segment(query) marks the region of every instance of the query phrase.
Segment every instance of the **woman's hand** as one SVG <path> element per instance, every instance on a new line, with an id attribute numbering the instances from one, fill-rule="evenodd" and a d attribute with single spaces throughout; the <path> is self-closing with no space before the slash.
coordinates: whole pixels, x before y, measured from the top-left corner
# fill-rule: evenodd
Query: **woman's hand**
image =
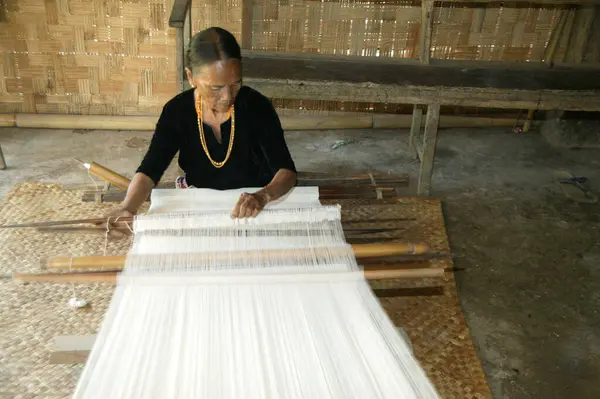
<path id="1" fill-rule="evenodd" d="M 269 197 L 266 190 L 262 190 L 255 193 L 243 193 L 237 203 L 232 212 L 231 216 L 234 218 L 239 218 L 256 217 L 263 209 L 269 201 Z"/>
<path id="2" fill-rule="evenodd" d="M 107 219 L 101 224 L 97 224 L 107 228 L 107 223 L 109 223 L 108 229 L 109 231 L 109 236 L 115 238 L 121 238 L 126 237 L 132 234 L 131 229 L 123 222 L 117 223 L 119 218 L 126 217 L 130 217 L 134 216 L 134 213 L 130 211 L 122 204 L 108 211 L 104 216 Z M 128 222 L 130 226 L 131 226 L 131 222 Z"/>

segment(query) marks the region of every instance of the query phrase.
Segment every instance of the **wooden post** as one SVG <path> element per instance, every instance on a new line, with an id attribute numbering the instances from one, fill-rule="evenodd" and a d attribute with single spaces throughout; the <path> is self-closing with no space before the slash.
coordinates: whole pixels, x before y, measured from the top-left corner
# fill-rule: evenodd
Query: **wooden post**
<path id="1" fill-rule="evenodd" d="M 431 180 L 434 162 L 437 141 L 440 104 L 430 104 L 427 110 L 424 133 L 423 144 L 423 154 L 419 174 L 417 190 L 417 195 L 429 195 L 431 186 Z"/>
<path id="2" fill-rule="evenodd" d="M 566 24 L 567 18 L 568 20 L 570 10 L 562 10 L 557 23 L 554 27 L 544 53 L 544 57 L 543 62 L 547 63 L 551 65 L 563 31 Z"/>
<path id="3" fill-rule="evenodd" d="M 1 145 L 0 147 L 0 170 L 2 170 L 6 169 L 6 164 L 4 156 L 2 150 Z"/>
<path id="4" fill-rule="evenodd" d="M 183 28 L 176 28 L 176 58 L 177 80 L 177 88 L 179 92 L 183 92 L 185 88 L 184 81 L 185 72 L 184 65 L 185 65 L 184 60 L 184 37 Z"/>
<path id="5" fill-rule="evenodd" d="M 433 16 L 434 0 L 423 0 L 421 4 L 422 18 L 421 22 L 420 43 L 420 61 L 425 64 L 429 64 L 430 60 L 430 53 L 432 30 L 432 20 Z"/>
<path id="6" fill-rule="evenodd" d="M 181 92 L 185 89 L 184 81 L 185 81 L 184 61 L 185 53 L 185 31 L 186 19 L 190 19 L 188 15 L 190 11 L 191 0 L 174 0 L 169 21 L 169 26 L 176 28 L 176 57 L 177 79 L 178 90 Z"/>
<path id="7" fill-rule="evenodd" d="M 592 27 L 596 11 L 596 6 L 582 5 L 575 12 L 573 27 L 574 27 L 569 38 L 565 59 L 566 63 L 581 64 L 586 53 L 588 46 L 591 28 Z"/>
<path id="8" fill-rule="evenodd" d="M 411 127 L 409 138 L 409 153 L 418 159 L 418 154 L 417 150 L 416 141 L 420 139 L 421 126 L 422 122 L 422 110 L 419 106 L 415 104 L 413 110 L 412 118 Z"/>
<path id="9" fill-rule="evenodd" d="M 242 0 L 242 41 L 241 45 L 242 49 L 252 49 L 253 11 L 253 0 Z"/>
<path id="10" fill-rule="evenodd" d="M 535 110 L 531 109 L 527 111 L 529 112 L 528 113 L 526 119 L 523 126 L 522 132 L 525 133 L 529 131 L 533 118 Z"/>
<path id="11" fill-rule="evenodd" d="M 192 36 L 191 5 L 185 17 L 184 24 L 182 31 L 182 37 L 183 37 L 181 46 L 177 48 L 180 48 L 182 52 L 180 57 L 181 67 L 181 91 L 187 90 L 191 87 L 187 78 L 185 71 L 185 56 L 187 48 L 191 40 Z"/>

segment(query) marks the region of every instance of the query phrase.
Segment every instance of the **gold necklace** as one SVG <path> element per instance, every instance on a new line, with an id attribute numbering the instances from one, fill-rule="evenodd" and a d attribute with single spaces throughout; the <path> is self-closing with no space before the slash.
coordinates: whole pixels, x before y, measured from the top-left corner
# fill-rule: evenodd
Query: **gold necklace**
<path id="1" fill-rule="evenodd" d="M 196 109 L 198 120 L 198 124 L 200 132 L 200 137 L 202 146 L 209 160 L 215 168 L 219 168 L 223 167 L 230 157 L 233 145 L 235 134 L 235 113 L 233 104 L 231 107 L 231 131 L 229 143 L 227 152 L 224 160 L 221 162 L 214 161 L 210 155 L 209 151 L 206 144 L 203 126 L 202 117 L 202 110 L 200 98 L 199 94 L 196 103 Z"/>

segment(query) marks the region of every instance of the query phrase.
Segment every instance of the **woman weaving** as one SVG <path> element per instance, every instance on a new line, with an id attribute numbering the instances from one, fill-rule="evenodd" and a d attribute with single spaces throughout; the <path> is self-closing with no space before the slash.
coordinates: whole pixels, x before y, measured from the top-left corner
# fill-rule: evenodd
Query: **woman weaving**
<path id="1" fill-rule="evenodd" d="M 270 202 L 286 194 L 296 183 L 296 170 L 285 140 L 279 119 L 270 101 L 260 93 L 248 87 L 242 86 L 241 65 L 241 50 L 234 36 L 222 28 L 210 28 L 196 34 L 190 42 L 186 57 L 186 74 L 192 88 L 175 96 L 164 107 L 148 150 L 128 188 L 126 198 L 111 215 L 128 215 L 135 214 L 169 166 L 175 155 L 179 150 L 179 165 L 186 175 L 177 179 L 177 185 L 182 188 L 193 187 L 223 190 L 247 187 L 264 187 L 257 192 L 242 194 L 232 213 L 232 217 L 254 217 Z"/>

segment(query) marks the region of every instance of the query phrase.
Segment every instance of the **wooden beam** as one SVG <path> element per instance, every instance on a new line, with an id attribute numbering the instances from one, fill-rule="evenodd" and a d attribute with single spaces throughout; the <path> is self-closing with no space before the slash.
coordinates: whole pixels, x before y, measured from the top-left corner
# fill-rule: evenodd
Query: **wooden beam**
<path id="1" fill-rule="evenodd" d="M 591 6 L 582 6 L 577 9 L 575 13 L 573 25 L 574 27 L 569 38 L 565 60 L 568 63 L 577 64 L 581 64 L 586 53 L 587 52 L 591 29 L 595 16 L 597 7 Z"/>
<path id="2" fill-rule="evenodd" d="M 439 86 L 416 86 L 364 84 L 351 84 L 344 82 L 328 82 L 282 79 L 260 79 L 248 77 L 244 79 L 244 83 L 271 98 L 300 99 L 315 99 L 337 101 L 412 104 L 424 104 L 437 103 L 441 105 L 490 108 L 525 109 L 535 109 L 548 110 L 557 109 L 587 111 L 600 111 L 600 90 L 524 90 L 516 88 L 470 88 Z"/>
<path id="3" fill-rule="evenodd" d="M 421 164 L 419 174 L 417 190 L 417 195 L 422 195 L 426 196 L 430 194 L 431 181 L 437 141 L 440 104 L 432 104 L 428 106 L 426 117 L 423 141 L 423 154 L 421 158 Z"/>
<path id="4" fill-rule="evenodd" d="M 177 28 L 183 28 L 185 21 L 186 15 L 189 9 L 191 4 L 191 0 L 174 0 L 169 19 L 169 26 Z"/>
<path id="5" fill-rule="evenodd" d="M 421 19 L 420 42 L 420 55 L 419 60 L 424 64 L 429 64 L 430 60 L 430 54 L 432 31 L 432 25 L 434 2 L 433 0 L 423 0 L 421 4 Z"/>
<path id="6" fill-rule="evenodd" d="M 409 137 L 409 153 L 413 155 L 415 158 L 420 157 L 419 152 L 418 154 L 416 143 L 420 136 L 422 120 L 422 109 L 418 106 L 414 104 L 413 110 L 411 126 Z"/>
<path id="7" fill-rule="evenodd" d="M 241 45 L 242 49 L 252 49 L 252 45 L 253 41 L 252 39 L 253 33 L 253 14 L 254 0 L 242 0 L 242 36 Z"/>

